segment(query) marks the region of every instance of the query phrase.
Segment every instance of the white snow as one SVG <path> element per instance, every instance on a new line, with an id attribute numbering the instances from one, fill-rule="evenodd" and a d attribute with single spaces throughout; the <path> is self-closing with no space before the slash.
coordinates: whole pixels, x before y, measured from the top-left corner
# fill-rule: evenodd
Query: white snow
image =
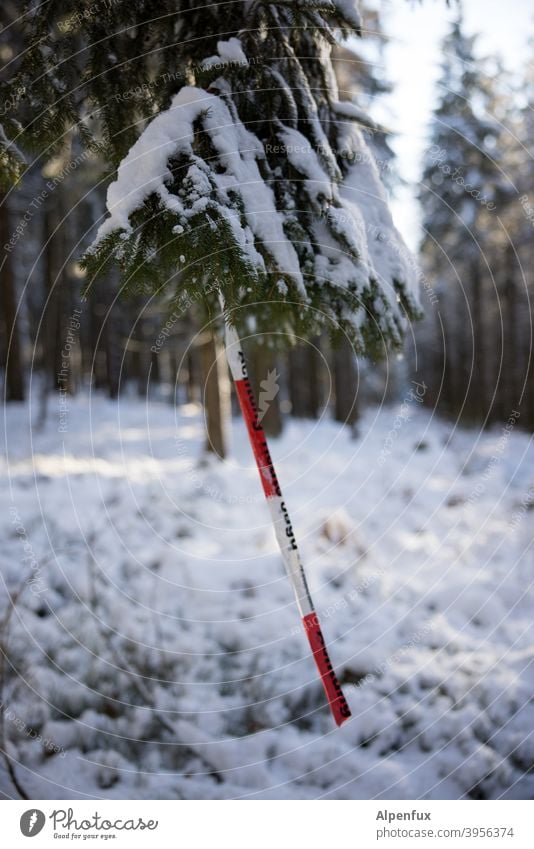
<path id="1" fill-rule="evenodd" d="M 248 60 L 244 52 L 241 41 L 237 38 L 233 37 L 226 41 L 222 40 L 217 43 L 217 55 L 207 58 L 202 63 L 202 67 L 207 68 L 214 66 L 218 66 L 222 63 L 227 63 L 248 64 Z"/>
<path id="2" fill-rule="evenodd" d="M 359 3 L 355 0 L 335 0 L 335 4 L 344 14 L 350 22 L 356 29 L 361 28 L 362 24 L 361 21 L 361 17 L 359 9 Z"/>
<path id="3" fill-rule="evenodd" d="M 371 118 L 366 111 L 362 110 L 357 104 L 352 101 L 345 100 L 343 101 L 335 101 L 334 108 L 338 114 L 356 121 L 368 128 L 374 129 L 378 127 L 376 124 Z"/>
<path id="4" fill-rule="evenodd" d="M 296 222 L 297 213 L 293 197 L 279 210 L 272 190 L 260 172 L 259 163 L 266 155 L 260 140 L 244 127 L 230 101 L 231 88 L 222 77 L 217 83 L 218 95 L 187 85 L 174 97 L 170 109 L 154 117 L 120 165 L 116 179 L 108 188 L 107 207 L 110 215 L 97 232 L 97 243 L 113 231 L 122 230 L 124 238 L 132 233 L 131 216 L 150 194 L 156 193 L 164 207 L 176 216 L 173 233 L 186 236 L 189 223 L 199 213 L 212 211 L 227 222 L 236 243 L 259 274 L 273 270 L 290 276 L 305 300 L 307 295 L 297 251 L 286 234 Z M 301 96 L 308 100 L 309 130 L 313 142 L 297 130 L 277 122 L 276 133 L 286 156 L 299 176 L 316 212 L 315 220 L 308 222 L 310 241 L 314 243 L 313 257 L 304 260 L 311 287 L 326 284 L 348 291 L 354 296 L 351 305 L 346 298 L 345 316 L 357 331 L 367 317 L 362 298 L 368 298 L 371 284 L 377 284 L 372 310 L 384 337 L 399 342 L 407 326 L 398 290 L 402 288 L 412 309 L 418 305 L 418 270 L 394 225 L 374 155 L 353 120 L 354 107 L 351 103 L 338 102 L 338 154 L 351 164 L 341 183 L 341 172 L 318 117 L 316 104 L 304 80 Z M 193 146 L 195 122 L 201 122 L 215 150 L 219 168 L 203 160 Z M 170 189 L 169 161 L 180 154 L 186 161 L 179 188 Z M 220 56 L 239 57 L 239 41 L 219 42 Z M 363 335 L 358 341 L 364 347 Z"/>
<path id="5" fill-rule="evenodd" d="M 11 151 L 20 161 L 22 163 L 26 164 L 26 158 L 24 154 L 16 144 L 16 143 L 8 138 L 6 134 L 2 123 L 0 121 L 0 144 L 4 145 L 6 149 Z"/>
<path id="6" fill-rule="evenodd" d="M 333 200 L 333 183 L 321 165 L 317 154 L 311 146 L 307 138 L 294 128 L 283 127 L 279 132 L 288 159 L 298 172 L 305 176 L 305 187 L 308 194 L 313 201 L 317 201 L 321 197 L 329 201 Z"/>
<path id="7" fill-rule="evenodd" d="M 204 208 L 211 189 L 206 166 L 193 152 L 193 124 L 202 116 L 203 124 L 225 168 L 225 174 L 210 174 L 217 185 L 219 210 L 227 219 L 237 241 L 248 253 L 252 263 L 262 266 L 263 260 L 257 249 L 257 241 L 261 242 L 275 260 L 279 270 L 289 273 L 304 296 L 305 291 L 297 255 L 284 233 L 281 216 L 277 213 L 273 194 L 260 175 L 257 160 L 264 156 L 263 148 L 257 137 L 248 131 L 239 120 L 233 117 L 222 99 L 201 89 L 188 86 L 176 94 L 169 109 L 155 117 L 132 147 L 119 167 L 117 178 L 108 188 L 107 207 L 110 215 L 98 230 L 96 243 L 118 228 L 131 233 L 130 216 L 151 193 L 156 193 L 166 207 L 182 219 L 187 219 Z M 186 177 L 195 185 L 197 196 L 192 207 L 185 207 L 180 197 L 170 193 L 166 185 L 171 178 L 167 161 L 179 153 L 187 154 L 193 161 Z M 242 200 L 248 227 L 243 227 L 228 192 L 238 193 Z"/>
<path id="8" fill-rule="evenodd" d="M 394 224 L 390 210 L 386 193 L 374 155 L 364 139 L 361 131 L 352 122 L 340 127 L 339 149 L 343 150 L 350 165 L 340 189 L 343 213 L 338 214 L 339 219 L 344 225 L 349 235 L 356 223 L 356 230 L 365 231 L 365 237 L 361 240 L 364 247 L 361 257 L 370 277 L 376 279 L 394 311 L 396 307 L 397 293 L 392 285 L 394 281 L 403 284 L 408 295 L 414 304 L 419 304 L 419 284 L 416 264 Z"/>
<path id="9" fill-rule="evenodd" d="M 354 441 L 345 429 L 328 421 L 292 423 L 271 446 L 332 657 L 344 683 L 354 718 L 336 731 L 327 709 L 283 569 L 241 420 L 233 422 L 233 450 L 227 462 L 201 462 L 202 416 L 195 407 L 122 399 L 117 404 L 97 397 L 69 399 L 66 433 L 58 433 L 53 407 L 45 430 L 30 434 L 28 406 L 11 405 L 6 412 L 6 458 L 2 463 L 0 551 L 3 586 L 12 590 L 29 577 L 11 620 L 10 661 L 21 677 L 8 679 L 2 698 L 17 720 L 6 719 L 6 732 L 20 780 L 33 798 L 463 798 L 469 796 L 533 798 L 534 784 L 532 509 L 534 505 L 534 455 L 531 438 L 515 429 L 503 440 L 501 429 L 477 434 L 438 420 L 420 408 L 413 388 L 403 406 L 367 410 Z M 30 726 L 61 750 L 45 758 L 43 745 L 26 733 Z M 2 791 L 15 796 L 3 770 L 0 777 Z"/>

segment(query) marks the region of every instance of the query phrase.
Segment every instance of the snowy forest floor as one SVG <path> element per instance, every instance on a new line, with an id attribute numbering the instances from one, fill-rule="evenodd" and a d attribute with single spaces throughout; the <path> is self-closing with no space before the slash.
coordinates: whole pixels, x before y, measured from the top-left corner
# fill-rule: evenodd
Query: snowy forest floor
<path id="1" fill-rule="evenodd" d="M 223 463 L 202 457 L 203 425 L 198 408 L 84 397 L 69 402 L 65 433 L 58 433 L 58 411 L 53 400 L 44 430 L 30 433 L 29 423 L 38 411 L 14 404 L 7 409 L 7 463 L 2 459 L 0 554 L 4 616 L 6 591 L 21 591 L 1 637 L 8 650 L 2 693 L 6 745 L 20 781 L 30 798 L 432 798 L 531 798 L 534 794 L 533 594 L 534 454 L 530 436 L 512 427 L 481 433 L 454 427 L 411 402 L 408 415 L 395 406 L 367 409 L 354 440 L 347 429 L 328 421 L 291 422 L 271 447 L 332 656 L 354 716 L 338 731 L 331 720 L 285 576 L 241 420 L 234 420 L 231 457 Z M 17 796 L 2 763 L 0 789 L 7 798 Z"/>

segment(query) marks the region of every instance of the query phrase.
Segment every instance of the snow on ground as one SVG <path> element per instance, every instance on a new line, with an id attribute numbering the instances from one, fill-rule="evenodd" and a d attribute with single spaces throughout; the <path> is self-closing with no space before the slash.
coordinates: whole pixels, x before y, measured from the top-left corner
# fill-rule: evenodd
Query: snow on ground
<path id="1" fill-rule="evenodd" d="M 272 447 L 323 626 L 354 717 L 338 731 L 331 720 L 283 570 L 241 421 L 233 421 L 233 455 L 223 464 L 202 458 L 203 423 L 196 408 L 124 399 L 117 403 L 93 396 L 70 401 L 64 434 L 58 432 L 59 411 L 52 406 L 43 432 L 28 429 L 38 411 L 14 404 L 7 409 L 7 462 L 2 461 L 0 556 L 4 589 L 21 590 L 4 636 L 9 654 L 2 697 L 7 744 L 20 781 L 32 798 L 531 798 L 534 792 L 533 609 L 533 557 L 534 457 L 530 437 L 513 426 L 481 434 L 438 420 L 415 403 L 413 391 L 405 406 L 367 410 L 355 441 L 345 429 L 328 421 L 291 423 Z M 6 796 L 17 796 L 3 768 L 0 785 Z"/>

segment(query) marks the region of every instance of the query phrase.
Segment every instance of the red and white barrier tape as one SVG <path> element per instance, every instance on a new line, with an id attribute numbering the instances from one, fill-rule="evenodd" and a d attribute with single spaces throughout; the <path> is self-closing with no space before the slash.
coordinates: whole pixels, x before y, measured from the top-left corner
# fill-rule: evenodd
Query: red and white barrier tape
<path id="1" fill-rule="evenodd" d="M 288 576 L 294 591 L 298 608 L 335 722 L 339 726 L 352 715 L 330 660 L 318 618 L 314 608 L 289 515 L 286 507 L 268 446 L 266 436 L 258 416 L 258 411 L 252 387 L 248 376 L 246 363 L 240 340 L 234 327 L 226 323 L 226 354 L 234 382 L 241 410 L 243 415 L 265 495 L 268 503 L 277 539 Z"/>

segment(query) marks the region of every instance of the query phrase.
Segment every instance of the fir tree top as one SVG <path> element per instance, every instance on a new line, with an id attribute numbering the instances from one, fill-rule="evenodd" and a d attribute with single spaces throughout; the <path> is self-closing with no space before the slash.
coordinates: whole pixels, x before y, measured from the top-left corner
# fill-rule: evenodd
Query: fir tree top
<path id="1" fill-rule="evenodd" d="M 431 233 L 423 240 L 424 251 L 435 251 L 435 239 L 441 240 L 444 234 L 454 231 L 458 234 L 456 250 L 463 256 L 468 249 L 478 253 L 476 242 L 466 240 L 459 222 L 476 234 L 477 226 L 487 227 L 489 214 L 495 210 L 497 200 L 505 188 L 506 179 L 498 164 L 498 159 L 503 127 L 498 118 L 498 94 L 493 76 L 488 71 L 486 61 L 477 57 L 474 50 L 475 37 L 466 35 L 461 16 L 453 23 L 443 42 L 444 61 L 438 89 L 439 97 L 430 125 L 430 145 L 426 153 L 421 194 L 425 216 L 424 227 Z M 449 239 L 447 245 L 449 251 L 453 246 Z"/>

